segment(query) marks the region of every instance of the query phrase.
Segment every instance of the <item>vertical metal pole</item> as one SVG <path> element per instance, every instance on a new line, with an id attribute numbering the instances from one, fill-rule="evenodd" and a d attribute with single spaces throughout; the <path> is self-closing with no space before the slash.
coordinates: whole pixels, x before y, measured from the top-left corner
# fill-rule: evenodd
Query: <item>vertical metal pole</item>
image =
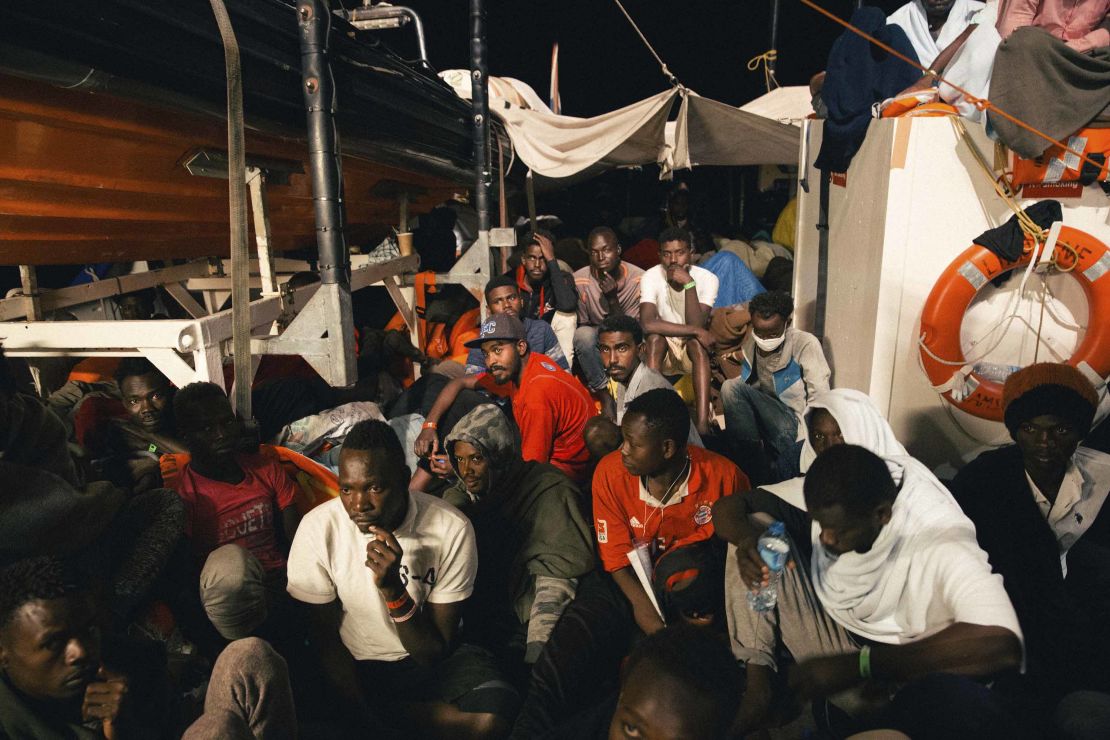
<path id="1" fill-rule="evenodd" d="M 497 143 L 498 153 L 498 190 L 499 212 L 499 228 L 508 228 L 508 223 L 507 198 L 505 188 L 505 165 L 503 153 L 503 146 L 500 138 Z"/>
<path id="2" fill-rule="evenodd" d="M 780 9 L 780 0 L 771 0 L 770 44 L 770 50 L 777 50 L 778 32 Z M 766 64 L 768 75 L 768 80 L 774 80 L 776 61 L 775 54 L 766 59 Z"/>
<path id="3" fill-rule="evenodd" d="M 533 176 L 531 170 L 529 170 L 526 177 L 526 194 L 530 231 L 535 232 L 537 225 L 537 215 Z"/>
<path id="4" fill-rule="evenodd" d="M 747 172 L 741 171 L 739 179 L 739 195 L 736 213 L 737 225 L 743 233 L 746 214 L 746 208 L 748 189 L 748 182 L 749 178 Z"/>
<path id="5" fill-rule="evenodd" d="M 829 210 L 831 173 L 823 169 L 820 173 L 819 210 L 817 228 L 819 232 L 817 281 L 816 292 L 814 326 L 814 333 L 823 343 L 825 336 L 828 281 L 829 255 Z"/>
<path id="6" fill-rule="evenodd" d="M 350 261 L 344 233 L 345 221 L 338 136 L 335 119 L 336 95 L 328 54 L 331 14 L 327 0 L 298 0 L 297 6 L 300 37 L 303 94 L 306 109 L 310 172 L 313 194 L 321 283 L 318 300 L 323 301 L 329 352 L 329 383 L 334 386 L 352 385 L 357 379 L 357 366 L 354 345 L 354 332 L 350 288 Z"/>
<path id="7" fill-rule="evenodd" d="M 251 166 L 247 171 L 247 181 L 249 188 L 255 230 L 259 269 L 263 297 L 279 295 L 273 256 L 270 246 L 271 230 L 266 195 L 265 174 L 257 168 Z"/>
<path id="8" fill-rule="evenodd" d="M 321 277 L 321 283 L 349 286 L 349 258 L 344 235 L 344 207 L 341 196 L 339 149 L 335 118 L 335 89 L 328 57 L 328 46 L 331 14 L 326 0 L 300 0 L 298 4 L 302 73 L 302 89 L 307 116 L 307 133 Z"/>
<path id="9" fill-rule="evenodd" d="M 492 173 L 489 142 L 490 138 L 488 95 L 488 73 L 486 57 L 485 18 L 485 0 L 470 0 L 469 11 L 470 29 L 470 58 L 472 93 L 472 129 L 475 176 L 474 204 L 478 217 L 478 246 L 489 252 L 490 206 L 492 183 Z M 490 270 L 496 269 L 493 265 L 491 256 Z"/>

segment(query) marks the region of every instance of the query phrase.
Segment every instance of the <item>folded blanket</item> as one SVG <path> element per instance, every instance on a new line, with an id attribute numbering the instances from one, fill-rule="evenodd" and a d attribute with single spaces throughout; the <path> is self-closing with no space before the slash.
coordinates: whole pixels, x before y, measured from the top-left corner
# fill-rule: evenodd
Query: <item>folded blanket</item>
<path id="1" fill-rule="evenodd" d="M 873 104 L 892 96 L 917 81 L 921 75 L 917 69 L 885 52 L 851 31 L 846 31 L 834 42 L 826 68 L 826 77 L 821 95 L 829 110 L 820 152 L 815 162 L 816 168 L 834 172 L 845 172 L 864 139 L 872 117 L 871 108 Z M 854 26 L 880 40 L 909 58 L 916 58 L 916 54 L 903 28 L 886 24 L 886 16 L 876 7 L 863 7 L 854 12 L 851 21 Z"/>
<path id="2" fill-rule="evenodd" d="M 990 87 L 990 99 L 997 107 L 1057 140 L 1064 140 L 1088 124 L 1110 104 L 1110 47 L 1095 49 L 1087 53 L 1078 52 L 1039 27 L 1021 27 L 998 47 Z M 988 120 L 1002 142 L 1022 157 L 1034 158 L 1044 153 L 1051 142 L 1022 128 L 992 111 L 988 111 Z"/>

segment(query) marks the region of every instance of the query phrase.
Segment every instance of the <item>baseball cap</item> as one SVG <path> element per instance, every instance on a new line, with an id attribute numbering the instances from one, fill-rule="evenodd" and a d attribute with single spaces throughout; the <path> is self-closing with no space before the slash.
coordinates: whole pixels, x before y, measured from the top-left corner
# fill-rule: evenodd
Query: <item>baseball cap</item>
<path id="1" fill-rule="evenodd" d="M 479 337 L 464 343 L 467 348 L 480 348 L 483 343 L 490 340 L 502 340 L 517 341 L 525 339 L 525 333 L 523 325 L 517 317 L 505 313 L 490 316 L 481 323 Z"/>
<path id="2" fill-rule="evenodd" d="M 653 585 L 664 612 L 672 619 L 677 613 L 707 615 L 723 613 L 724 549 L 718 541 L 708 540 L 667 550 L 656 561 L 653 576 Z"/>

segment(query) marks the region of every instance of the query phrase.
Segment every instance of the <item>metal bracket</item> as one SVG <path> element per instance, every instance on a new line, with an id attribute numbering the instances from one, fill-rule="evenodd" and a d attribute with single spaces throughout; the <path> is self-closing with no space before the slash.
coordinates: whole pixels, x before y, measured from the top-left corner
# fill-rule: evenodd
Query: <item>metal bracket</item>
<path id="1" fill-rule="evenodd" d="M 184 287 L 178 283 L 168 283 L 161 287 L 193 318 L 199 318 L 209 315 L 210 312 L 200 305 Z"/>
<path id="2" fill-rule="evenodd" d="M 510 227 L 501 227 L 499 228 L 491 228 L 489 234 L 489 246 L 503 248 L 512 248 L 516 247 L 516 230 Z"/>

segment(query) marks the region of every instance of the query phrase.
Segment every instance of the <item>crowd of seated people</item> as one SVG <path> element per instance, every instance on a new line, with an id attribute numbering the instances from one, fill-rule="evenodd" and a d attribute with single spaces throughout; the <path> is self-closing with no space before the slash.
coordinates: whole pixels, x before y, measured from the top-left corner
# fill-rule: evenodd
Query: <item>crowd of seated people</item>
<path id="1" fill-rule="evenodd" d="M 219 384 L 194 382 L 179 388 L 146 359 L 124 359 L 109 378 L 72 386 L 51 402 L 42 402 L 0 365 L 0 738 L 327 737 L 368 734 L 474 738 L 764 737 L 784 726 L 818 736 L 1095 738 L 1110 734 L 1110 687 L 1099 669 L 1109 653 L 1110 567 L 1100 513 L 1110 487 L 1110 455 L 1082 446 L 1102 400 L 1086 376 L 1068 365 L 1041 363 L 1011 374 L 1004 387 L 1005 421 L 1015 444 L 971 460 L 947 486 L 910 455 L 866 394 L 837 387 L 818 339 L 794 326 L 791 295 L 764 288 L 740 304 L 721 304 L 717 289 L 731 278 L 708 270 L 680 198 L 668 200 L 667 227 L 654 239 L 655 262 L 643 270 L 622 260 L 624 234 L 599 226 L 585 238 L 589 263 L 572 275 L 553 257 L 551 235 L 538 234 L 524 245 L 520 266 L 485 286 L 487 317 L 477 328 L 465 362 L 425 362 L 420 378 L 392 377 L 390 363 L 360 362 L 361 382 L 335 390 L 318 378 L 272 377 L 254 387 L 257 424 L 240 419 Z M 758 547 L 771 522 L 781 522 L 791 564 L 772 574 Z M 577 322 L 567 353 L 553 325 L 560 314 Z M 757 610 L 748 595 L 773 584 L 778 600 Z M 745 258 L 722 239 L 719 271 Z"/>

